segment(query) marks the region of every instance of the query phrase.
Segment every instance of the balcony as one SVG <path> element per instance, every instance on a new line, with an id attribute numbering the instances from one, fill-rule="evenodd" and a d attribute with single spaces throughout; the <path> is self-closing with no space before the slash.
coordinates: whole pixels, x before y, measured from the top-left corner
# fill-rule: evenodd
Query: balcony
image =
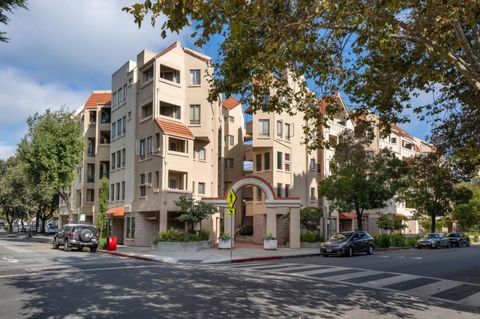
<path id="1" fill-rule="evenodd" d="M 339 123 L 334 123 L 329 121 L 326 125 L 330 126 L 325 128 L 325 133 L 334 134 L 332 135 L 337 135 L 337 136 L 343 132 L 347 127 L 343 125 L 337 124 Z"/>

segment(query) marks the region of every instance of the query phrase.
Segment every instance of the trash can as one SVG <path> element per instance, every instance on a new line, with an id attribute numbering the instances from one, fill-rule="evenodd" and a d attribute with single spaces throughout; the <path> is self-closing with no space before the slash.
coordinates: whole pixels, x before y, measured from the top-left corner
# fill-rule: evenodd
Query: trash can
<path id="1" fill-rule="evenodd" d="M 107 238 L 107 250 L 114 251 L 118 250 L 117 249 L 117 238 L 116 236 L 112 236 Z"/>

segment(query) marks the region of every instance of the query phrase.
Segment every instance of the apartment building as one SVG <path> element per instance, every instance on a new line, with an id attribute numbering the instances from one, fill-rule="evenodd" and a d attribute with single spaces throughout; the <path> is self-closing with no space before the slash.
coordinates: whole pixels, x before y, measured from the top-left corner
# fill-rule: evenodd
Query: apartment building
<path id="1" fill-rule="evenodd" d="M 94 224 L 98 210 L 98 198 L 100 183 L 100 179 L 104 176 L 108 177 L 109 171 L 111 104 L 111 91 L 94 91 L 90 96 L 82 107 L 75 113 L 75 117 L 79 120 L 83 128 L 82 134 L 84 138 L 86 146 L 81 164 L 77 169 L 77 177 L 72 188 L 71 199 L 71 205 L 72 211 L 69 212 L 65 203 L 60 203 L 60 224 L 70 223 L 78 223 Z"/>
<path id="2" fill-rule="evenodd" d="M 112 76 L 112 86 L 115 91 L 113 116 L 118 136 L 118 120 L 120 124 L 122 137 L 115 136 L 110 157 L 116 163 L 114 168 L 111 164 L 111 200 L 109 214 L 111 218 L 112 233 L 123 233 L 123 242 L 128 245 L 149 246 L 159 231 L 174 228 L 185 231 L 185 224 L 178 221 L 179 210 L 175 203 L 182 195 L 197 199 L 204 197 L 216 197 L 223 183 L 221 171 L 222 125 L 222 110 L 221 101 L 213 103 L 207 101 L 209 84 L 205 77 L 211 71 L 211 58 L 200 53 L 183 47 L 177 42 L 159 53 L 144 50 L 138 54 L 136 62 L 129 62 Z M 221 219 L 218 214 L 202 224 L 202 228 L 210 231 L 212 238 L 217 238 Z M 125 98 L 125 82 L 128 86 Z"/>

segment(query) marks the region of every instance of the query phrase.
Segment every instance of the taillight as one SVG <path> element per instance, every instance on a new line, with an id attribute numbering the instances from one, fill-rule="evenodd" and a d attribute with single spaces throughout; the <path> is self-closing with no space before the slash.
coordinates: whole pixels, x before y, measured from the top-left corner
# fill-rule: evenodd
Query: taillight
<path id="1" fill-rule="evenodd" d="M 75 235 L 74 232 L 69 232 L 69 236 L 72 237 Z"/>
<path id="2" fill-rule="evenodd" d="M 96 237 L 99 237 L 101 235 L 98 233 L 97 232 Z"/>

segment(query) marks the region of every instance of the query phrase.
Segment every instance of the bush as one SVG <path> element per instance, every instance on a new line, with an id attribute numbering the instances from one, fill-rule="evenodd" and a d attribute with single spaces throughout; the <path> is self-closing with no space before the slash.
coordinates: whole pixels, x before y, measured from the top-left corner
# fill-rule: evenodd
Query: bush
<path id="1" fill-rule="evenodd" d="M 479 235 L 475 235 L 473 239 L 473 242 L 479 242 L 480 240 L 479 239 Z"/>
<path id="2" fill-rule="evenodd" d="M 389 248 L 390 246 L 390 235 L 386 234 L 381 234 L 383 235 L 375 236 L 374 237 L 374 243 L 376 247 L 383 248 Z"/>
<path id="3" fill-rule="evenodd" d="M 154 244 L 161 242 L 189 242 L 209 240 L 210 235 L 208 231 L 204 231 L 202 230 L 198 232 L 198 234 L 194 232 L 190 232 L 186 233 L 177 231 L 173 229 L 170 229 L 165 231 L 161 231 L 158 236 L 154 240 Z"/>
<path id="4" fill-rule="evenodd" d="M 311 243 L 322 242 L 324 241 L 324 237 L 317 232 L 314 232 L 308 231 L 302 234 L 301 235 L 301 242 Z"/>
<path id="5" fill-rule="evenodd" d="M 253 226 L 251 225 L 247 225 L 243 226 L 240 230 L 240 235 L 243 236 L 252 236 L 253 234 Z"/>
<path id="6" fill-rule="evenodd" d="M 376 246 L 381 248 L 398 247 L 415 247 L 416 242 L 420 237 L 421 236 L 410 237 L 408 238 L 401 234 L 383 234 L 378 236 L 374 236 L 374 242 Z"/>
<path id="7" fill-rule="evenodd" d="M 100 238 L 98 248 L 99 249 L 101 250 L 106 248 L 107 244 L 107 239 L 105 238 Z"/>

